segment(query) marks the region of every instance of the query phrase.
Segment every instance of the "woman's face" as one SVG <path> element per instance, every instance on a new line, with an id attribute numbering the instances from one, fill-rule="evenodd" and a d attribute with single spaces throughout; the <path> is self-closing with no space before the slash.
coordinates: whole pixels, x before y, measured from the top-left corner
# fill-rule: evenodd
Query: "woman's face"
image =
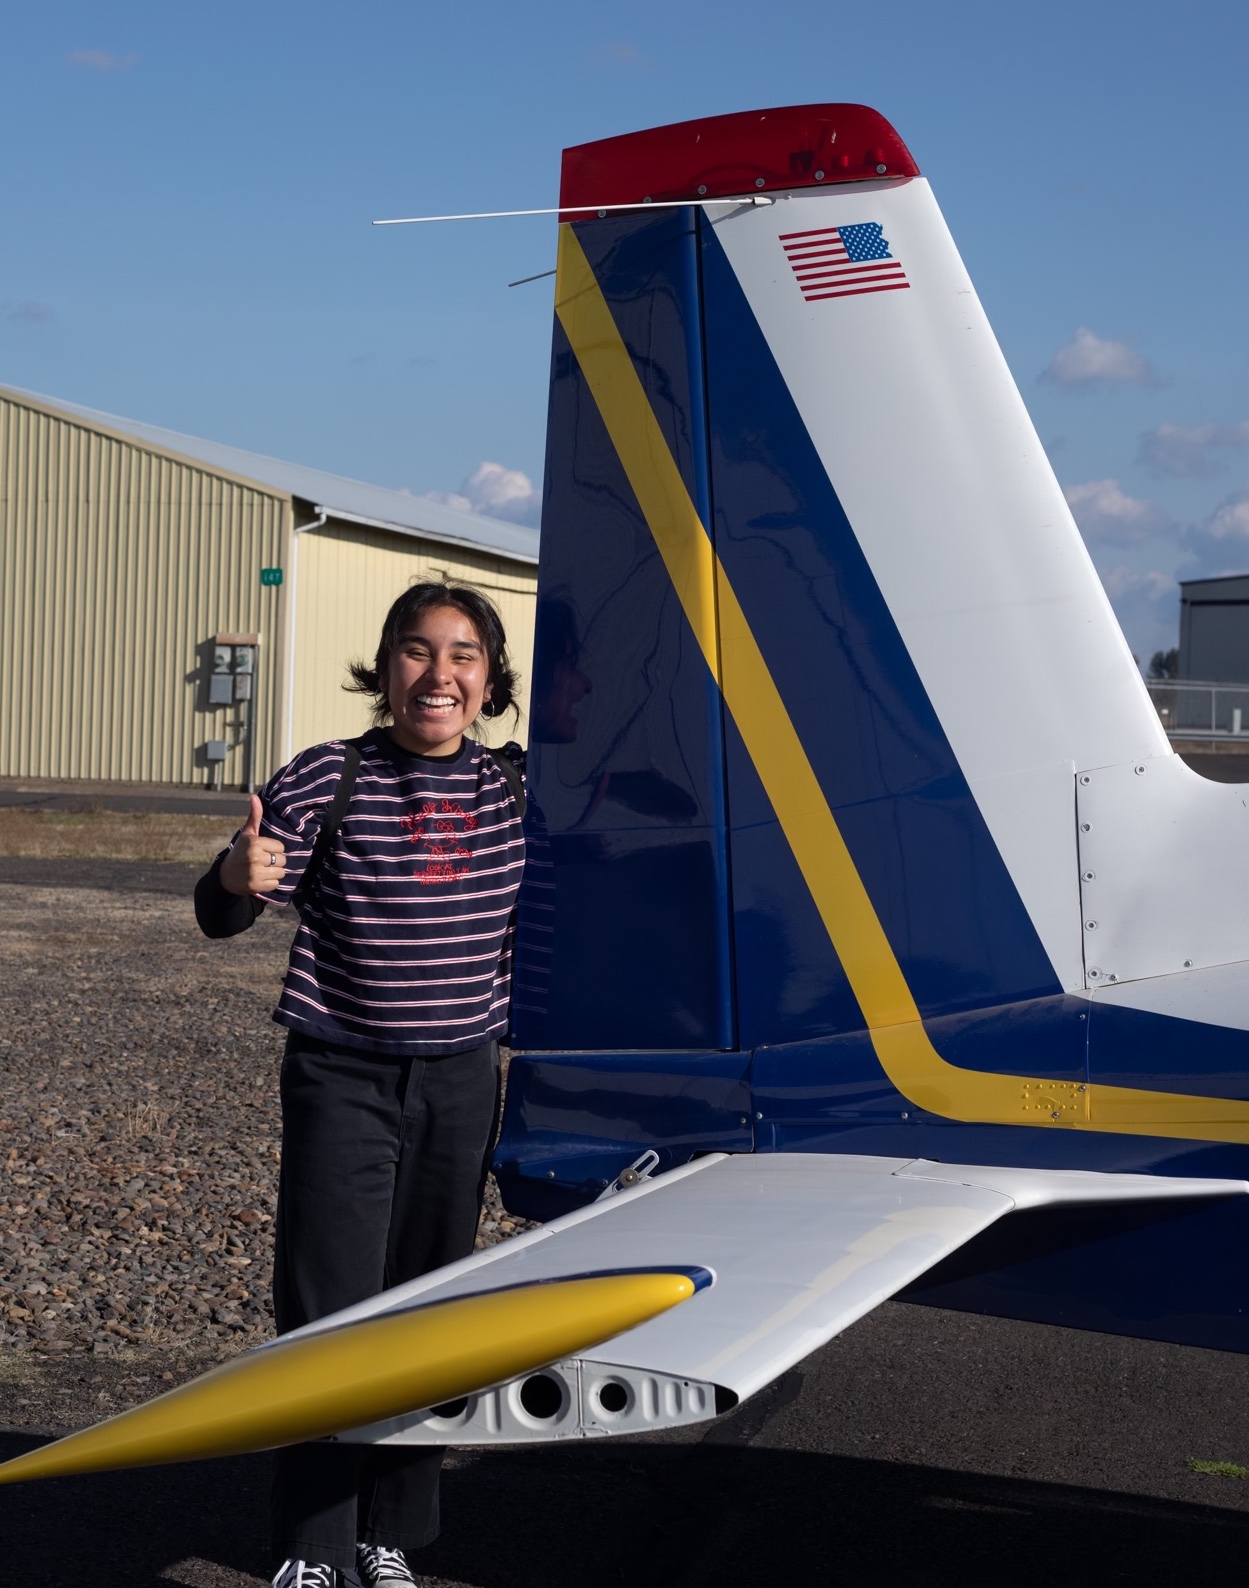
<path id="1" fill-rule="evenodd" d="M 427 609 L 416 617 L 400 637 L 389 660 L 385 691 L 393 718 L 392 735 L 401 747 L 416 754 L 453 756 L 460 748 L 464 733 L 479 714 L 489 695 L 489 664 L 484 645 L 471 619 L 454 607 L 441 606 Z"/>

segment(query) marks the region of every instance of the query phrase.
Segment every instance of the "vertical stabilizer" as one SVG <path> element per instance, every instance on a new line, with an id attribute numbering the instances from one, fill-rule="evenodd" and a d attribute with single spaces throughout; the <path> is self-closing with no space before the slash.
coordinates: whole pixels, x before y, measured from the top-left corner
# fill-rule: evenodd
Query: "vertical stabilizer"
<path id="1" fill-rule="evenodd" d="M 535 685 L 534 794 L 551 863 L 549 895 L 523 916 L 523 957 L 547 984 L 520 1025 L 522 1040 L 538 1046 L 718 1048 L 799 1041 L 1037 998 L 1087 986 L 1075 815 L 1076 771 L 1169 759 L 1168 744 L 1028 416 L 929 188 L 893 129 L 864 107 L 832 105 L 714 118 L 567 151 L 562 205 L 638 203 L 638 209 L 561 226 Z M 645 203 L 682 198 L 690 207 L 647 213 Z"/>

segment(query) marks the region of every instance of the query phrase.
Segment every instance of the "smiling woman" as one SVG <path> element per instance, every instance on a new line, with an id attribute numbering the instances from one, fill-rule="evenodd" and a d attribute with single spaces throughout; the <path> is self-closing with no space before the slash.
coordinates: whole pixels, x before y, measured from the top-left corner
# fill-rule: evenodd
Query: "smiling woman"
<path id="1" fill-rule="evenodd" d="M 391 736 L 404 748 L 423 755 L 450 755 L 460 748 L 464 733 L 482 714 L 493 718 L 514 708 L 517 677 L 509 662 L 503 626 L 493 602 L 472 587 L 445 583 L 423 583 L 413 586 L 395 601 L 387 615 L 373 668 L 358 662 L 351 666 L 352 689 L 374 697 L 374 720 L 379 726 L 389 721 Z"/>
<path id="2" fill-rule="evenodd" d="M 500 617 L 488 597 L 463 585 L 424 581 L 403 592 L 387 613 L 373 665 L 353 663 L 351 688 L 372 697 L 375 727 L 357 741 L 334 740 L 302 752 L 253 798 L 249 820 L 196 889 L 197 918 L 208 936 L 229 936 L 249 926 L 265 903 L 298 904 L 301 915 L 275 1020 L 290 1028 L 282 1072 L 283 1137 L 274 1278 L 276 1326 L 282 1334 L 465 1255 L 473 1246 L 499 1103 L 498 1040 L 508 1029 L 514 907 L 524 860 L 523 793 L 514 748 L 493 753 L 468 735 L 479 717 L 511 710 L 516 682 Z M 356 1566 L 364 1583 L 375 1584 L 379 1560 L 428 1543 L 436 1533 L 439 1449 L 315 1444 L 281 1450 L 275 1458 L 274 1537 L 279 1584 L 331 1581 L 331 1571 Z"/>
<path id="3" fill-rule="evenodd" d="M 490 694 L 486 656 L 469 620 L 454 608 L 439 607 L 425 613 L 423 622 L 403 635 L 398 652 L 392 657 L 387 679 L 387 699 L 393 718 L 392 735 L 404 748 L 420 754 L 452 753 L 461 744 L 464 730 L 477 718 Z"/>

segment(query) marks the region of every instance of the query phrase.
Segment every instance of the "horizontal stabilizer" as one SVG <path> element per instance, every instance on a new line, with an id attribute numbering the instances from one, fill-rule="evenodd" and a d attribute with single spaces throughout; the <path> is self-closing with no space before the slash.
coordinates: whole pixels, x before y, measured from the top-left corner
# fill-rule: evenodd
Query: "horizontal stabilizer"
<path id="1" fill-rule="evenodd" d="M 360 1442 L 470 1444 L 620 1433 L 705 1420 L 752 1394 L 1014 1208 L 1243 1195 L 1249 1182 L 954 1165 L 898 1158 L 775 1154 L 709 1156 L 261 1346 L 162 1397 L 0 1466 L 0 1482 L 242 1453 L 325 1436 Z"/>
<path id="2" fill-rule="evenodd" d="M 1249 1182 L 1125 1174 L 953 1165 L 916 1160 L 843 1155 L 769 1154 L 705 1158 L 379 1297 L 330 1321 L 340 1321 L 422 1298 L 447 1297 L 612 1265 L 710 1269 L 716 1281 L 684 1305 L 562 1362 L 547 1375 L 547 1416 L 537 1415 L 520 1400 L 524 1379 L 465 1403 L 448 1416 L 418 1415 L 360 1429 L 348 1439 L 475 1444 L 623 1432 L 701 1420 L 748 1396 L 920 1276 L 987 1226 L 1016 1209 L 1246 1194 Z"/>

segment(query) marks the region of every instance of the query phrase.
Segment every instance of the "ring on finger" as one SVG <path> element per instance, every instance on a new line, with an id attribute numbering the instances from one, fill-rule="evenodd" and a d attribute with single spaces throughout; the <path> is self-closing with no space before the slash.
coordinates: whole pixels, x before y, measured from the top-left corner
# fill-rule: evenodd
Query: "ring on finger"
<path id="1" fill-rule="evenodd" d="M 272 866 L 277 864 L 277 857 L 275 853 L 269 851 L 267 865 Z"/>

